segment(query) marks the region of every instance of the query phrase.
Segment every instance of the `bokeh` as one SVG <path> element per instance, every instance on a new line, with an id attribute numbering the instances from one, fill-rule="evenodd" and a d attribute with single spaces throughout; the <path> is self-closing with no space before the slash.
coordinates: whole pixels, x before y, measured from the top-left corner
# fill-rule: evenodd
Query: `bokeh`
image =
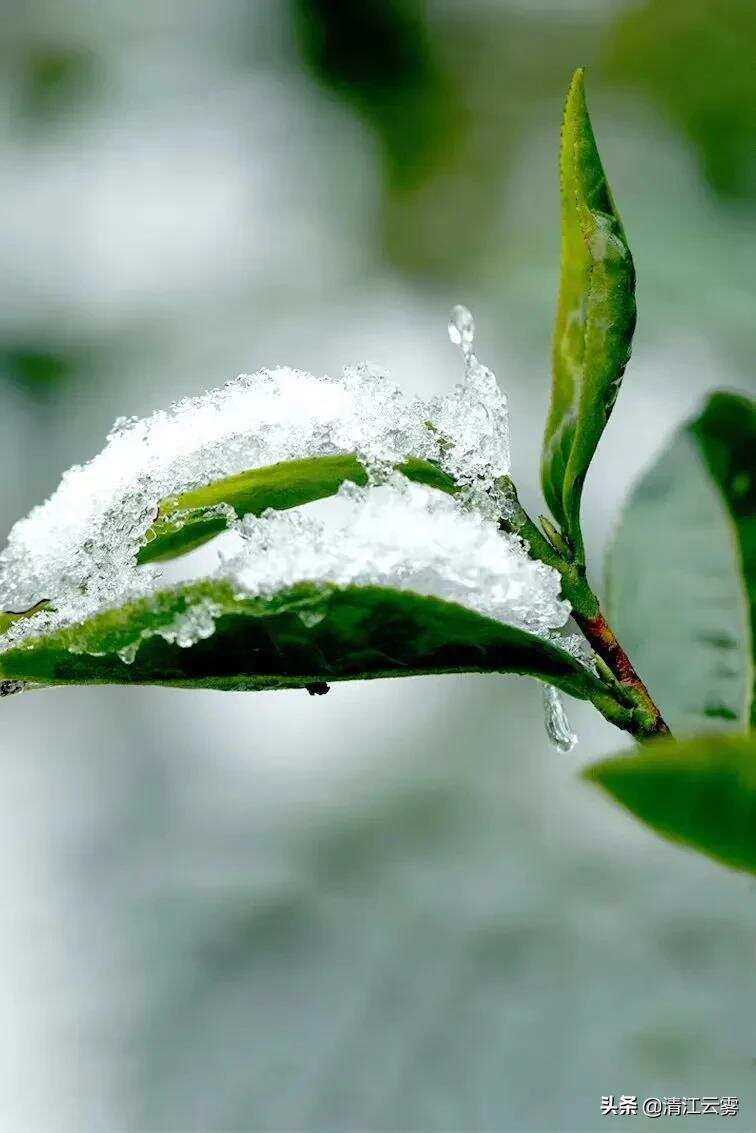
<path id="1" fill-rule="evenodd" d="M 756 1126 L 756 895 L 753 882 L 655 838 L 577 778 L 581 765 L 626 744 L 588 705 L 568 703 L 581 743 L 570 756 L 546 747 L 538 685 L 522 679 L 461 677 L 336 687 L 325 697 L 95 688 L 28 694 L 3 701 L 0 734 L 2 929 L 0 933 L 0 1125 L 13 1133 L 311 1130 L 598 1130 L 602 1094 L 740 1096 L 742 1129 Z M 96 453 L 114 418 L 146 411 L 278 361 L 325 373 L 365 357 L 386 365 L 400 384 L 423 395 L 448 389 L 460 373 L 444 327 L 451 304 L 465 301 L 477 314 L 479 356 L 494 367 L 511 403 L 515 476 L 526 504 L 537 507 L 538 450 L 548 397 L 549 345 L 558 274 L 557 150 L 562 102 L 574 66 L 585 65 L 595 131 L 636 258 L 640 322 L 625 385 L 586 486 L 585 521 L 595 582 L 626 489 L 709 388 L 756 389 L 756 14 L 751 0 L 213 0 L 3 0 L 0 74 L 0 520 L 4 529 L 53 490 L 63 469 Z M 704 1117 L 678 1118 L 676 1130 L 718 1128 Z"/>

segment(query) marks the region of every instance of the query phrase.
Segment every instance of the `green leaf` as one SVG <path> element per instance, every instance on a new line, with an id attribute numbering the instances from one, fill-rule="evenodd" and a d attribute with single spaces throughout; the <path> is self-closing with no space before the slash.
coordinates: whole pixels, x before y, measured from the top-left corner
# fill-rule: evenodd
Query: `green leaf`
<path id="1" fill-rule="evenodd" d="M 333 495 L 346 479 L 363 486 L 368 481 L 365 469 L 353 453 L 283 462 L 243 472 L 163 501 L 138 556 L 139 563 L 170 559 L 194 549 L 212 538 L 227 527 L 224 507 L 231 507 L 239 518 L 246 514 L 259 515 L 268 508 L 284 510 Z M 436 465 L 424 460 L 411 459 L 399 465 L 399 470 L 410 479 L 449 493 L 456 491 L 455 482 Z"/>
<path id="2" fill-rule="evenodd" d="M 612 409 L 629 356 L 636 318 L 634 266 L 623 228 L 602 167 L 586 105 L 583 72 L 579 69 L 574 75 L 566 103 L 561 140 L 561 275 L 554 343 L 552 396 L 543 445 L 541 473 L 544 495 L 553 514 L 571 542 L 577 562 L 584 562 L 580 517 L 580 504 L 585 476 Z"/>
<path id="3" fill-rule="evenodd" d="M 730 519 L 734 527 L 734 553 L 744 591 L 748 622 L 750 626 L 750 661 L 751 685 L 746 691 L 746 702 L 750 701 L 750 714 L 745 714 L 752 728 L 756 728 L 756 465 L 756 402 L 744 396 L 721 391 L 711 395 L 699 419 L 692 422 L 690 428 L 695 438 L 708 471 L 724 499 Z"/>
<path id="4" fill-rule="evenodd" d="M 0 636 L 6 633 L 7 631 L 14 622 L 28 618 L 38 613 L 52 608 L 51 603 L 47 600 L 42 599 L 27 610 L 15 612 L 13 611 L 0 611 Z"/>
<path id="5" fill-rule="evenodd" d="M 696 849 L 732 867 L 756 873 L 756 735 L 706 735 L 680 743 L 668 738 L 645 744 L 635 754 L 608 759 L 593 765 L 584 772 L 584 777 L 598 784 L 635 815 L 662 835 Z"/>
<path id="6" fill-rule="evenodd" d="M 371 586 L 342 588 L 301 584 L 270 598 L 238 598 L 227 582 L 203 581 L 157 593 L 116 610 L 101 613 L 80 624 L 26 641 L 0 654 L 0 678 L 52 684 L 129 683 L 240 690 L 307 687 L 333 681 L 455 672 L 515 672 L 539 677 L 582 699 L 603 693 L 602 684 L 569 655 L 534 635 L 502 624 L 456 604 L 409 592 Z M 207 636 L 186 648 L 176 643 L 188 629 L 196 637 L 198 626 Z"/>
<path id="7" fill-rule="evenodd" d="M 756 723 L 754 692 L 754 626 L 756 622 L 756 488 L 754 484 L 754 453 L 756 449 L 756 406 L 747 398 L 728 393 L 714 393 L 698 418 L 684 426 L 632 493 L 607 558 L 607 586 L 610 621 L 675 733 L 685 734 L 746 728 Z"/>

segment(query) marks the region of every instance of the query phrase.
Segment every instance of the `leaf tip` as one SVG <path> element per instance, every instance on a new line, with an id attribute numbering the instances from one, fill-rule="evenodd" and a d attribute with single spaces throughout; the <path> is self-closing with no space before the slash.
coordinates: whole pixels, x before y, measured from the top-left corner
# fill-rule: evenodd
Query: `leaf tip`
<path id="1" fill-rule="evenodd" d="M 606 761 L 605 760 L 587 766 L 579 772 L 579 777 L 585 781 L 600 786 L 604 786 L 602 779 L 602 768 Z"/>
<path id="2" fill-rule="evenodd" d="M 565 122 L 575 116 L 583 116 L 587 114 L 587 108 L 585 92 L 585 71 L 584 67 L 578 67 L 573 73 L 567 95 L 565 107 Z"/>
<path id="3" fill-rule="evenodd" d="M 580 778 L 602 790 L 616 801 L 632 810 L 632 802 L 628 800 L 626 788 L 632 793 L 633 777 L 638 770 L 645 770 L 644 744 L 640 751 L 635 750 L 615 756 L 604 758 L 582 769 L 580 773 Z M 654 740 L 655 748 L 664 747 L 665 740 Z"/>
<path id="4" fill-rule="evenodd" d="M 570 94 L 584 90 L 585 76 L 585 68 L 582 66 L 578 66 L 573 73 L 570 86 Z"/>

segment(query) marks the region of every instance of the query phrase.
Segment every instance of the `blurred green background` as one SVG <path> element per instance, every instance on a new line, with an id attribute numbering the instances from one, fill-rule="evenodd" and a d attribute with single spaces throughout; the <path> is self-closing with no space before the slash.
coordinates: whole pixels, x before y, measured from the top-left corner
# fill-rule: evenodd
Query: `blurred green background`
<path id="1" fill-rule="evenodd" d="M 0 1125 L 15 1131 L 549 1130 L 582 1133 L 601 1128 L 600 1095 L 737 1095 L 743 1103 L 734 1127 L 756 1128 L 756 895 L 753 882 L 658 840 L 577 779 L 580 766 L 625 744 L 587 705 L 569 705 L 582 742 L 569 757 L 546 748 L 537 685 L 522 680 L 466 677 L 339 687 L 322 699 L 291 692 L 253 695 L 93 689 L 17 697 L 2 704 L 0 775 L 2 871 Z M 637 261 L 640 317 L 633 362 L 585 492 L 586 532 L 597 583 L 606 541 L 629 483 L 712 386 L 754 391 L 756 264 L 756 14 L 753 0 L 255 0 L 3 1 L 0 55 L 0 515 L 4 529 L 54 488 L 64 467 L 95 454 L 115 416 L 139 414 L 263 365 L 284 362 L 322 373 L 364 357 L 385 364 L 402 385 L 423 395 L 449 388 L 460 368 L 444 332 L 448 307 L 462 300 L 476 311 L 480 357 L 494 366 L 511 400 L 515 475 L 526 503 L 537 507 L 537 460 L 548 395 L 550 335 L 558 269 L 557 149 L 562 102 L 573 67 L 584 64 L 596 134 Z M 677 1130 L 719 1129 L 716 1118 L 674 1118 Z"/>

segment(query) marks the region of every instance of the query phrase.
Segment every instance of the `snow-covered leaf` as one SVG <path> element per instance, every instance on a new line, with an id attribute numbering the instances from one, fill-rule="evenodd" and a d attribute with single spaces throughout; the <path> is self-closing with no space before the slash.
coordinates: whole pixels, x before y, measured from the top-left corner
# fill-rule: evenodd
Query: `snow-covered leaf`
<path id="1" fill-rule="evenodd" d="M 119 420 L 98 457 L 67 472 L 53 496 L 14 527 L 0 561 L 0 599 L 7 610 L 43 593 L 50 602 L 0 626 L 0 674 L 5 682 L 58 683 L 117 682 L 242 689 L 321 686 L 328 680 L 474 670 L 533 673 L 582 697 L 604 695 L 573 638 L 563 633 L 570 612 L 557 571 L 530 557 L 521 539 L 498 528 L 509 461 L 508 405 L 492 371 L 472 353 L 474 322 L 466 308 L 456 307 L 448 331 L 464 355 L 465 383 L 429 403 L 403 394 L 383 373 L 365 362 L 334 380 L 284 368 L 246 376 L 141 420 Z M 161 569 L 148 561 L 171 558 L 204 542 L 227 525 L 232 529 L 220 549 L 220 563 L 211 577 L 161 590 Z M 336 494 L 327 522 L 297 506 Z"/>
<path id="2" fill-rule="evenodd" d="M 750 735 L 714 735 L 699 737 L 680 743 L 667 739 L 653 741 L 631 755 L 608 759 L 593 765 L 585 773 L 585 777 L 601 786 L 630 811 L 662 835 L 696 849 L 732 867 L 756 873 L 756 736 Z"/>
<path id="3" fill-rule="evenodd" d="M 753 476 L 756 447 L 756 404 L 744 397 L 720 391 L 711 396 L 699 417 L 683 427 L 632 492 L 608 556 L 607 585 L 610 620 L 676 735 L 754 725 L 754 632 L 756 601 L 756 484 Z"/>
<path id="4" fill-rule="evenodd" d="M 236 690 L 299 688 L 331 681 L 467 671 L 524 673 L 537 676 L 582 699 L 602 691 L 599 683 L 574 657 L 539 637 L 438 598 L 376 586 L 331 586 L 302 584 L 269 597 L 239 598 L 227 581 L 206 581 L 162 591 L 47 635 L 30 638 L 0 654 L 0 679 L 29 681 L 42 684 L 133 683 Z"/>
<path id="5" fill-rule="evenodd" d="M 544 495 L 553 514 L 571 542 L 578 562 L 584 561 L 580 521 L 580 505 L 584 480 L 594 453 L 611 412 L 629 356 L 636 316 L 634 268 L 626 237 L 603 170 L 586 105 L 583 73 L 580 69 L 574 75 L 566 103 L 561 142 L 561 275 L 554 343 L 552 396 L 543 445 L 541 473 Z"/>
<path id="6" fill-rule="evenodd" d="M 157 517 L 146 533 L 144 546 L 140 548 L 137 558 L 140 563 L 168 560 L 198 547 L 226 528 L 229 516 L 240 518 L 246 515 L 260 516 L 267 509 L 284 510 L 333 495 L 346 480 L 363 486 L 369 481 L 364 467 L 355 454 L 334 455 L 282 462 L 249 470 L 167 499 L 160 504 Z M 456 489 L 455 481 L 437 465 L 429 461 L 411 458 L 398 465 L 398 470 L 409 479 L 452 494 Z"/>
<path id="7" fill-rule="evenodd" d="M 495 513 L 499 482 L 509 471 L 508 405 L 491 371 L 466 354 L 464 383 L 428 402 L 404 393 L 381 370 L 367 362 L 346 368 L 338 379 L 283 367 L 240 376 L 220 388 L 180 401 L 143 419 L 120 418 L 103 448 L 91 461 L 69 468 L 51 497 L 14 525 L 0 560 L 0 611 L 26 610 L 45 599 L 53 605 L 60 624 L 78 621 L 155 586 L 160 574 L 148 561 L 173 557 L 207 540 L 229 523 L 269 508 L 288 508 L 333 494 L 346 481 L 379 483 L 399 469 L 410 479 L 449 492 L 460 489 L 465 502 Z"/>

